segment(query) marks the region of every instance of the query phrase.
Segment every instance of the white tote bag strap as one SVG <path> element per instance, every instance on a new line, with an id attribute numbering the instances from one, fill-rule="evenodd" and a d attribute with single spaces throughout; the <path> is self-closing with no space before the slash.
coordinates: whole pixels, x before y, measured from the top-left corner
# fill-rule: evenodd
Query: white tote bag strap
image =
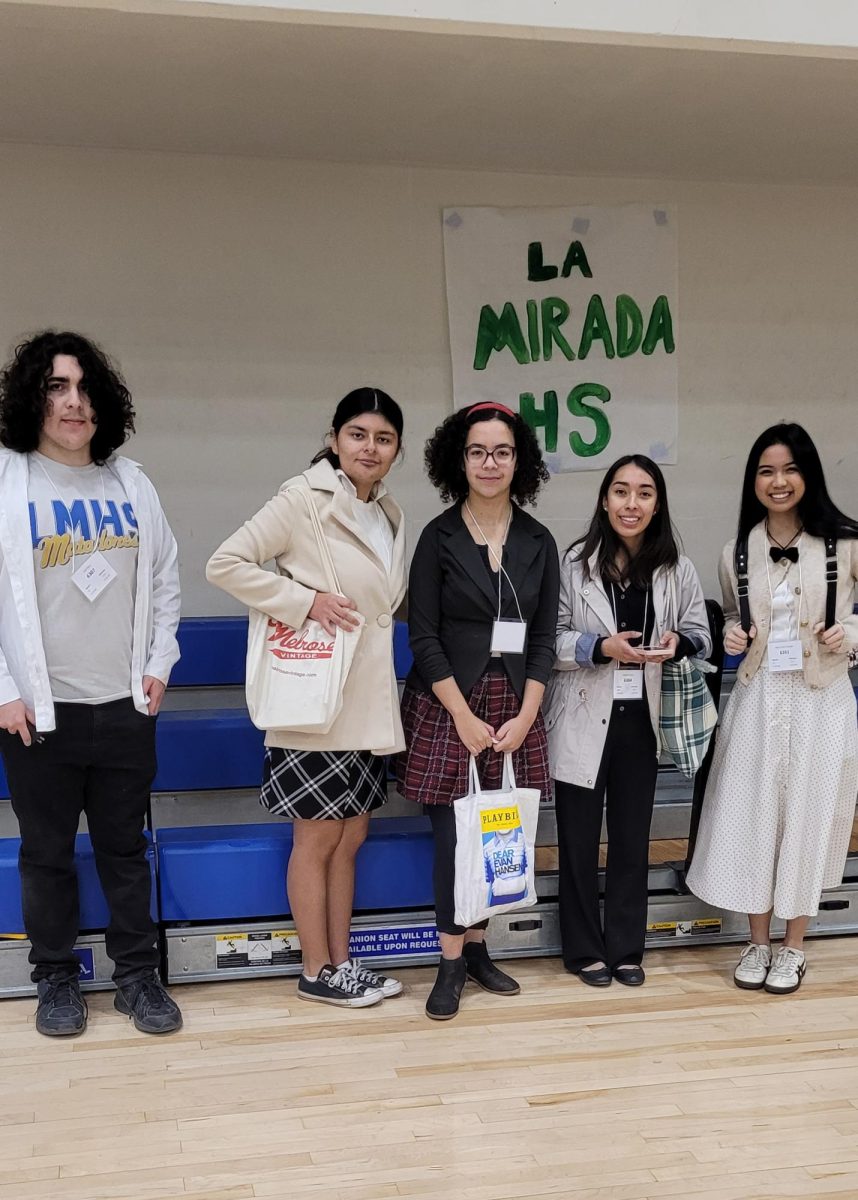
<path id="1" fill-rule="evenodd" d="M 299 492 L 305 500 L 313 529 L 317 541 L 323 568 L 328 578 L 329 590 L 337 594 L 342 594 L 342 592 L 327 540 L 321 522 L 311 489 L 301 486 L 296 486 L 287 490 Z"/>
<path id="2" fill-rule="evenodd" d="M 516 787 L 513 769 L 511 753 L 503 753 L 503 769 L 501 791 L 513 791 Z M 482 791 L 475 756 L 471 755 L 469 763 L 469 794 L 476 796 L 482 796 Z"/>
<path id="3" fill-rule="evenodd" d="M 475 756 L 471 754 L 469 764 L 469 794 L 477 797 L 482 794 Z"/>

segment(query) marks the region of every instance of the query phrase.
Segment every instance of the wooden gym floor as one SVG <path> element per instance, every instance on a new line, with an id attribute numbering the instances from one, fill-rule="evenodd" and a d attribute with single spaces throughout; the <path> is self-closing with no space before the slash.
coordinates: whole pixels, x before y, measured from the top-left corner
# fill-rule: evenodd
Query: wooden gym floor
<path id="1" fill-rule="evenodd" d="M 296 1000 L 294 978 L 176 987 L 186 1018 L 183 1032 L 160 1040 L 138 1034 L 112 1007 L 111 993 L 90 995 L 90 1028 L 78 1040 L 50 1041 L 34 1033 L 31 999 L 0 1002 L 0 1200 L 143 1200 L 150 1197 L 215 1200 L 273 1197 L 285 1200 L 506 1200 L 517 1197 L 581 1200 L 653 1200 L 668 1197 L 720 1200 L 799 1197 L 858 1197 L 858 940 L 839 938 L 809 942 L 809 968 L 803 986 L 792 998 L 738 991 L 730 980 L 736 946 L 665 950 L 648 954 L 646 987 L 593 990 L 563 972 L 557 959 L 533 959 L 509 965 L 522 983 L 522 995 L 504 1001 L 468 985 L 457 1020 L 433 1024 L 422 1013 L 433 970 L 404 969 L 405 994 L 368 1010 L 346 1012 Z"/>

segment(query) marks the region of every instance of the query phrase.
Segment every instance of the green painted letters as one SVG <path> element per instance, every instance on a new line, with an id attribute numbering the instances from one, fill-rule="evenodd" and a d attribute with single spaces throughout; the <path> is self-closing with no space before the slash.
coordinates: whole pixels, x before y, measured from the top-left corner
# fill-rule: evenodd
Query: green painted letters
<path id="1" fill-rule="evenodd" d="M 559 330 L 559 326 L 567 320 L 570 310 L 568 303 L 560 297 L 549 297 L 542 300 L 541 305 L 543 349 L 543 356 L 545 361 L 550 361 L 552 357 L 552 342 L 556 343 L 563 355 L 570 361 L 574 360 L 575 354 L 565 337 Z"/>
<path id="2" fill-rule="evenodd" d="M 531 242 L 528 246 L 528 281 L 545 281 L 558 277 L 558 267 L 550 265 L 544 265 L 543 256 L 543 248 L 541 242 Z"/>
<path id="3" fill-rule="evenodd" d="M 593 294 L 589 302 L 580 341 L 578 352 L 578 357 L 582 359 L 586 358 L 595 339 L 601 340 L 606 358 L 611 359 L 615 356 L 613 340 L 601 297 L 597 294 Z"/>
<path id="4" fill-rule="evenodd" d="M 643 321 L 640 309 L 634 300 L 628 294 L 619 294 L 616 298 L 616 326 L 617 330 L 616 341 L 617 355 L 622 358 L 632 355 L 640 348 L 643 334 Z"/>
<path id="5" fill-rule="evenodd" d="M 642 347 L 642 352 L 647 355 L 652 354 L 659 340 L 663 342 L 665 352 L 669 354 L 674 352 L 675 348 L 672 320 L 668 299 L 663 295 L 659 295 L 654 303 Z"/>
<path id="6" fill-rule="evenodd" d="M 541 427 L 544 431 L 544 448 L 547 453 L 556 453 L 558 436 L 558 401 L 556 392 L 552 390 L 544 393 L 544 408 L 538 409 L 534 393 L 521 393 L 519 397 L 520 415 L 535 433 Z"/>
<path id="7" fill-rule="evenodd" d="M 514 305 L 510 302 L 506 302 L 499 317 L 490 305 L 483 305 L 481 309 L 475 347 L 474 370 L 484 370 L 492 352 L 498 352 L 505 347 L 509 348 L 519 364 L 528 364 L 530 360 L 519 320 Z"/>
<path id="8" fill-rule="evenodd" d="M 572 450 L 578 457 L 590 457 L 598 454 L 605 449 L 611 437 L 611 426 L 605 413 L 600 409 L 584 402 L 584 397 L 593 397 L 604 404 L 610 401 L 611 394 L 608 388 L 598 383 L 581 383 L 571 390 L 567 398 L 567 407 L 572 415 L 591 419 L 595 426 L 595 433 L 592 442 L 586 442 L 577 431 L 570 432 L 569 441 Z"/>
<path id="9" fill-rule="evenodd" d="M 569 247 L 562 268 L 562 276 L 567 279 L 576 266 L 586 278 L 592 278 L 592 271 L 589 265 L 582 243 L 574 240 Z"/>

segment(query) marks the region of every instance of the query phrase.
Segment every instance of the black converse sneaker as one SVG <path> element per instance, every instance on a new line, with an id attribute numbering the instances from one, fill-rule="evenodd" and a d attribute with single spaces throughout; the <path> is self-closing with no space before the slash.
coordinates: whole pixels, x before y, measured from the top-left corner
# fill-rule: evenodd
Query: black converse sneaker
<path id="1" fill-rule="evenodd" d="M 380 989 L 385 999 L 401 994 L 404 985 L 397 979 L 380 974 L 361 964 L 359 960 L 351 960 L 341 968 L 351 973 L 358 982 L 371 989 Z"/>
<path id="2" fill-rule="evenodd" d="M 329 964 L 322 967 L 316 979 L 311 981 L 302 974 L 299 979 L 297 987 L 297 994 L 300 999 L 330 1004 L 335 1006 L 356 1008 L 367 1007 L 378 1003 L 384 998 L 381 988 L 371 988 L 362 983 L 347 968 L 337 969 Z"/>

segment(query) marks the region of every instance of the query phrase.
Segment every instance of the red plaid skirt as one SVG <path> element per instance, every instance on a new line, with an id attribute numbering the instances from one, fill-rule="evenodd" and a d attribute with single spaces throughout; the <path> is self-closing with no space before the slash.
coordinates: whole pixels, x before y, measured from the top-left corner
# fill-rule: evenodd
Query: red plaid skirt
<path id="1" fill-rule="evenodd" d="M 402 716 L 407 748 L 397 759 L 397 788 L 407 799 L 426 805 L 448 805 L 469 792 L 468 774 L 470 755 L 457 733 L 451 716 L 434 695 L 406 688 L 402 701 Z M 521 703 L 506 674 L 486 671 L 472 688 L 468 701 L 472 713 L 496 729 L 519 714 Z M 547 742 L 543 719 L 540 711 L 521 747 L 512 755 L 516 785 L 539 789 L 544 796 L 550 785 Z M 487 791 L 501 786 L 503 756 L 488 748 L 478 756 L 477 763 L 481 782 Z"/>

